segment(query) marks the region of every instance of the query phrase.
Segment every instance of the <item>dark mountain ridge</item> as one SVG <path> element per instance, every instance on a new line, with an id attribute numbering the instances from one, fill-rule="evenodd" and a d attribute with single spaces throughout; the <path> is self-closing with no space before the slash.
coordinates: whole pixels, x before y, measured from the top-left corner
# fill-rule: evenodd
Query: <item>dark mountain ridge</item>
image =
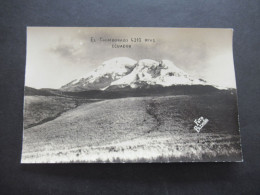
<path id="1" fill-rule="evenodd" d="M 60 90 L 50 89 L 36 89 L 28 87 L 25 87 L 25 95 L 32 95 L 53 96 L 57 96 L 74 97 L 78 98 L 97 99 L 111 99 L 129 97 L 137 97 L 158 96 L 181 95 L 195 95 L 221 92 L 222 93 L 229 93 L 231 94 L 235 92 L 235 89 L 221 90 L 214 87 L 210 85 L 180 85 L 176 86 L 165 87 L 157 86 L 152 86 L 145 88 L 140 88 L 134 89 L 130 88 L 123 88 L 119 90 L 118 89 L 100 90 L 92 90 L 77 92 L 65 92 Z"/>

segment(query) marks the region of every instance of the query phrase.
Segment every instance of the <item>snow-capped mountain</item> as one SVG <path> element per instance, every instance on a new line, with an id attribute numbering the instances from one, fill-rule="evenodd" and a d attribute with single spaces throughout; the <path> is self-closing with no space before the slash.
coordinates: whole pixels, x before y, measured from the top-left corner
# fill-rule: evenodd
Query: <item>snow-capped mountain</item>
<path id="1" fill-rule="evenodd" d="M 94 71 L 89 73 L 85 78 L 78 79 L 71 82 L 66 85 L 62 86 L 61 90 L 68 91 L 83 91 L 96 89 L 97 90 L 104 90 L 126 88 L 148 88 L 152 86 L 159 86 L 166 87 L 180 85 L 208 85 L 206 81 L 199 79 L 194 78 L 176 66 L 171 61 L 167 60 L 163 60 L 159 62 L 149 59 L 145 59 L 138 61 L 138 62 L 129 58 L 123 57 L 118 58 L 114 58 L 110 60 L 106 61 Z"/>
<path id="2" fill-rule="evenodd" d="M 145 86 L 157 85 L 161 86 L 166 87 L 177 85 L 204 85 L 207 83 L 203 80 L 193 78 L 173 64 L 170 60 L 163 60 L 159 62 L 153 60 L 147 59 L 142 59 L 138 63 L 131 73 L 117 80 L 112 82 L 110 86 L 120 86 L 122 87 L 129 86 L 132 88 L 137 88 Z"/>

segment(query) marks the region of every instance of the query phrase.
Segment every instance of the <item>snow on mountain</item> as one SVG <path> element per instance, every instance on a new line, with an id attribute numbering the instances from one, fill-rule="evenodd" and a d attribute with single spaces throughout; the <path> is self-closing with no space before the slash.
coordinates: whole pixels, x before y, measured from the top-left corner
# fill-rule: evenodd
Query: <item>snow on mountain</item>
<path id="1" fill-rule="evenodd" d="M 62 90 L 67 91 L 78 91 L 94 89 L 100 89 L 108 86 L 112 82 L 126 75 L 132 71 L 136 65 L 137 62 L 127 57 L 117 57 L 119 58 L 114 58 L 106 61 L 101 64 L 98 68 L 88 74 L 83 78 L 74 80 L 67 84 L 61 87 Z"/>
<path id="2" fill-rule="evenodd" d="M 176 85 L 205 85 L 206 83 L 204 80 L 200 79 L 195 79 L 193 78 L 173 64 L 171 61 L 167 60 L 163 60 L 159 62 L 153 60 L 147 59 L 143 59 L 145 60 L 140 60 L 134 70 L 129 74 L 111 83 L 111 86 L 120 86 L 122 87 L 127 86 L 131 86 L 132 88 L 136 88 L 141 87 L 144 85 L 160 85 L 164 87 L 166 87 Z"/>
<path id="3" fill-rule="evenodd" d="M 105 90 L 109 88 L 123 88 L 127 87 L 134 88 L 140 88 L 152 86 L 160 86 L 165 87 L 179 85 L 208 85 L 208 83 L 201 79 L 197 79 L 190 76 L 190 75 L 174 65 L 174 63 L 168 60 L 163 60 L 159 62 L 149 59 L 144 59 L 137 62 L 136 61 L 126 57 L 121 57 L 117 58 L 114 58 L 105 62 L 95 70 L 89 73 L 85 78 L 74 80 L 60 88 L 65 91 L 80 91 L 97 89 L 98 90 Z"/>

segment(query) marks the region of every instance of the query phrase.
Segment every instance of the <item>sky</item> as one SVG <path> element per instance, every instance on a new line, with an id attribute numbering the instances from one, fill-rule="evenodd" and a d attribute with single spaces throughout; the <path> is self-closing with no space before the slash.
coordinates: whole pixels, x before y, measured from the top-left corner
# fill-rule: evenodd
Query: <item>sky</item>
<path id="1" fill-rule="evenodd" d="M 175 65 L 196 78 L 201 78 L 212 84 L 227 87 L 236 88 L 233 58 L 232 43 L 233 29 L 193 28 L 136 28 L 130 27 L 126 28 L 80 27 L 27 27 L 27 41 L 26 74 L 25 85 L 31 87 L 38 88 L 53 88 L 57 89 L 75 79 L 82 78 L 90 72 L 94 70 L 105 61 L 117 57 L 128 57 L 137 61 L 143 59 L 152 59 L 158 61 L 165 59 L 172 61 Z M 100 38 L 105 39 L 124 39 L 129 42 L 118 42 L 100 41 Z M 131 45 L 131 48 L 111 48 L 114 43 L 120 45 L 124 44 Z M 145 42 L 145 38 L 153 41 L 151 42 Z M 140 40 L 141 38 L 141 42 L 133 42 Z"/>

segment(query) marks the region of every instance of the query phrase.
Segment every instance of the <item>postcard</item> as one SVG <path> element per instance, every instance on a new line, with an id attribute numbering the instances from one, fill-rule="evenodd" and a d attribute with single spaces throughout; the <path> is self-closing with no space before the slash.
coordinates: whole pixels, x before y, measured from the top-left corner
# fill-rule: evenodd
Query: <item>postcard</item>
<path id="1" fill-rule="evenodd" d="M 232 49 L 233 29 L 203 28 L 154 28 L 132 27 L 27 27 L 27 48 L 24 105 L 23 145 L 21 163 L 112 163 L 177 162 L 242 162 L 242 155 L 238 116 L 236 83 Z"/>

